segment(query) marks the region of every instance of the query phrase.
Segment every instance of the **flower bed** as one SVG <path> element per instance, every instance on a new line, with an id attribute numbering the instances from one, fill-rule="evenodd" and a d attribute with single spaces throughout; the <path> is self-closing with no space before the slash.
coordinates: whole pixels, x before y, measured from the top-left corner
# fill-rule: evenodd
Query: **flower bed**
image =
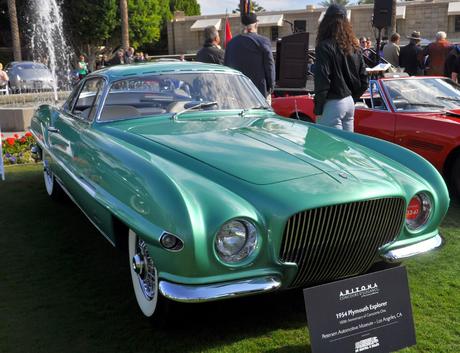
<path id="1" fill-rule="evenodd" d="M 1 135 L 2 151 L 2 157 L 5 165 L 20 164 L 31 163 L 35 162 L 32 156 L 31 151 L 31 147 L 35 142 L 34 138 L 29 131 L 22 136 L 15 134 L 11 137 L 4 138 L 3 134 Z"/>

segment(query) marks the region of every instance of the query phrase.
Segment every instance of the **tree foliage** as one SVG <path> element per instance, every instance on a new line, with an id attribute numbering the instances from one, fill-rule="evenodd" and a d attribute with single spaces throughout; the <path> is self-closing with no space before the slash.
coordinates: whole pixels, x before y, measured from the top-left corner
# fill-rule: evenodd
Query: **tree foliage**
<path id="1" fill-rule="evenodd" d="M 201 10 L 200 6 L 196 0 L 170 0 L 170 10 L 173 15 L 175 11 L 184 11 L 185 15 L 188 16 L 192 16 L 199 15 L 201 14 Z"/>
<path id="2" fill-rule="evenodd" d="M 111 40 L 119 41 L 119 36 L 113 37 L 114 30 L 119 26 L 118 4 L 118 0 L 100 0 L 96 2 L 89 0 L 64 0 L 62 7 L 64 18 L 64 25 L 70 38 L 74 45 L 81 48 L 87 45 L 95 46 L 108 45 Z"/>
<path id="3" fill-rule="evenodd" d="M 131 46 L 136 48 L 143 45 L 159 40 L 162 20 L 162 12 L 160 0 L 129 0 L 128 3 L 130 39 Z"/>
<path id="4" fill-rule="evenodd" d="M 325 1 L 321 1 L 320 4 L 321 5 L 325 7 L 327 7 L 333 4 L 337 4 L 339 5 L 346 6 L 350 4 L 350 1 L 346 0 L 323 0 Z"/>

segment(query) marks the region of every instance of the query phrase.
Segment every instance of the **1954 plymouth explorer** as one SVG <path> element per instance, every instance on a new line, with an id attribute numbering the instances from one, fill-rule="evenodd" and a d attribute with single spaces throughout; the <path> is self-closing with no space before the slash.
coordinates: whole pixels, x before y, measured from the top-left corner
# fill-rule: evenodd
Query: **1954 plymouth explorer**
<path id="1" fill-rule="evenodd" d="M 411 151 L 378 139 L 282 118 L 274 113 L 249 79 L 239 72 L 220 66 L 179 62 L 164 62 L 151 64 L 123 65 L 94 72 L 81 81 L 61 107 L 42 105 L 33 116 L 31 130 L 37 141 L 36 156 L 43 161 L 45 187 L 49 196 L 56 197 L 64 191 L 113 245 L 127 248 L 134 292 L 140 308 L 146 316 L 152 316 L 160 305 L 159 297 L 184 302 L 209 301 L 296 287 L 303 287 L 365 273 L 375 262 L 395 262 L 439 247 L 443 241 L 437 228 L 448 208 L 449 199 L 444 180 L 431 164 Z"/>

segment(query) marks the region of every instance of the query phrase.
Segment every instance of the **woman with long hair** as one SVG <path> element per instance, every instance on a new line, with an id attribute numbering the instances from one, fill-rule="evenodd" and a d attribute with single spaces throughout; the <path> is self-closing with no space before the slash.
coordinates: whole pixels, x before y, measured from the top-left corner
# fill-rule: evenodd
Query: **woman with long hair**
<path id="1" fill-rule="evenodd" d="M 354 99 L 358 99 L 368 89 L 368 79 L 359 43 L 354 34 L 350 23 L 347 18 L 346 9 L 342 6 L 334 4 L 329 6 L 322 21 L 319 25 L 315 50 L 316 58 L 314 69 L 315 93 L 315 113 L 319 124 L 349 131 L 353 131 Z"/>

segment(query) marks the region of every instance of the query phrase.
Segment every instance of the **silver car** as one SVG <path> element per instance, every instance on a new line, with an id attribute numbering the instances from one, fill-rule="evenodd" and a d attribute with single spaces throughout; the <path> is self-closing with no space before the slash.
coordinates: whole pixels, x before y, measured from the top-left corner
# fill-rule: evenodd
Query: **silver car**
<path id="1" fill-rule="evenodd" d="M 11 62 L 4 68 L 9 77 L 10 90 L 15 93 L 20 92 L 24 92 L 44 90 L 52 90 L 54 85 L 53 77 L 49 69 L 43 64 L 30 61 L 23 61 L 19 62 Z"/>

